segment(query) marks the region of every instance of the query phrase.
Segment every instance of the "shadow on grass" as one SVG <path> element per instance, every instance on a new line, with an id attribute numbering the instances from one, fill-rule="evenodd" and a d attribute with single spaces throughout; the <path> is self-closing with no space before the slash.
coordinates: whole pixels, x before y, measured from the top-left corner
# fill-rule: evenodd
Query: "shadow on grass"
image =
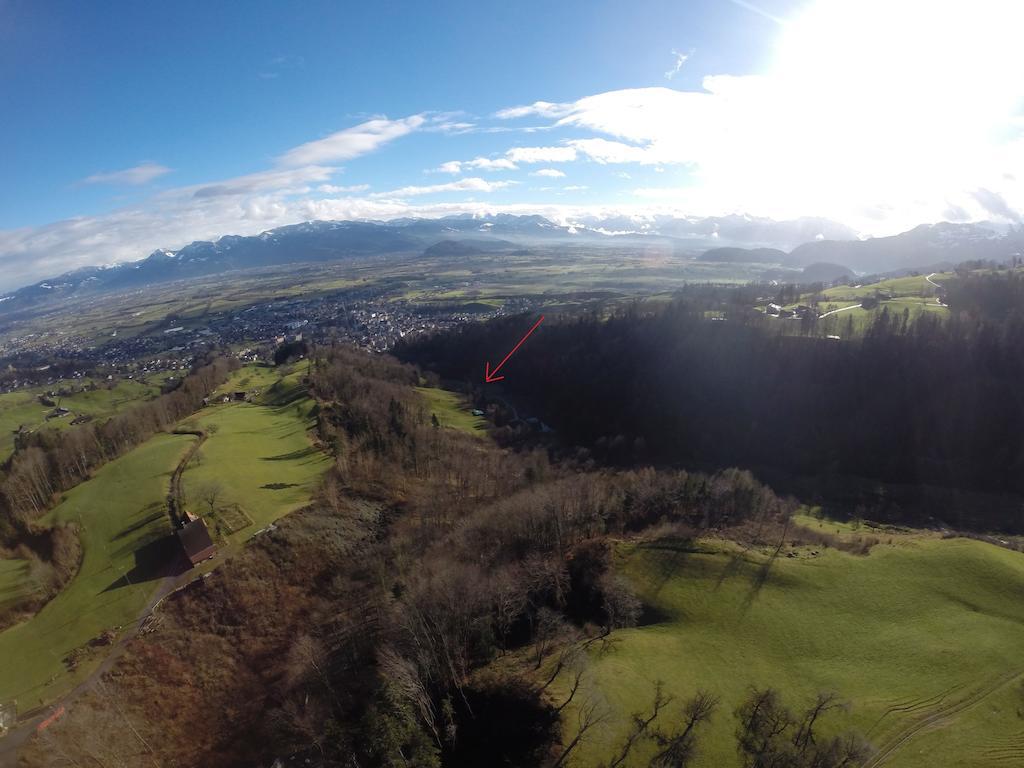
<path id="1" fill-rule="evenodd" d="M 672 539 L 661 539 L 640 545 L 642 549 L 658 552 L 656 583 L 653 591 L 655 595 L 659 594 L 663 587 L 678 576 L 683 568 L 689 555 L 697 554 L 703 551 L 693 540 L 684 538 L 674 538 Z M 653 621 L 648 623 L 657 623 Z"/>
<path id="2" fill-rule="evenodd" d="M 299 487 L 299 484 L 293 483 L 269 483 L 262 486 L 261 485 L 261 489 L 274 490 L 283 490 L 292 488 Z"/>
<path id="3" fill-rule="evenodd" d="M 156 580 L 161 578 L 179 575 L 188 569 L 189 565 L 185 557 L 178 539 L 174 534 L 166 534 L 145 543 L 134 552 L 134 566 L 127 572 L 120 576 L 103 590 L 101 594 L 132 585 Z"/>
<path id="4" fill-rule="evenodd" d="M 264 461 L 286 461 L 302 459 L 319 453 L 315 447 L 311 446 L 288 453 L 265 457 L 260 458 Z"/>
<path id="5" fill-rule="evenodd" d="M 141 530 L 160 519 L 166 514 L 165 505 L 160 502 L 154 502 L 143 509 L 145 516 L 141 519 L 125 528 L 118 533 L 113 537 L 112 541 L 117 541 L 127 537 Z"/>

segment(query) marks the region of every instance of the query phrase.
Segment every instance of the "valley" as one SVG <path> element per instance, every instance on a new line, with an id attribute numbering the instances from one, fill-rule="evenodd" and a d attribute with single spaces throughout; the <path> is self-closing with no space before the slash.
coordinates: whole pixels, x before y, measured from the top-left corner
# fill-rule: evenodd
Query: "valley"
<path id="1" fill-rule="evenodd" d="M 1024 585 L 1019 476 L 998 470 L 1017 460 L 1021 414 L 1007 394 L 1018 380 L 1013 345 L 1020 269 L 987 264 L 811 284 L 778 281 L 779 264 L 694 258 L 662 243 L 638 248 L 466 245 L 200 276 L 133 290 L 70 297 L 67 306 L 5 316 L 12 335 L 0 415 L 8 432 L 0 603 L 8 624 L 0 633 L 0 705 L 20 721 L 0 745 L 0 764 L 30 768 L 64 762 L 249 766 L 287 759 L 386 766 L 397 753 L 416 765 L 647 766 L 678 748 L 694 766 L 748 766 L 755 749 L 805 765 L 921 766 L 939 749 L 953 766 L 1000 766 L 1018 758 L 1023 683 L 1015 652 L 1024 638 L 1016 597 Z M 743 737 L 742 714 L 765 701 L 778 732 Z M 546 319 L 491 384 L 480 379 L 543 313 Z M 815 699 L 823 709 L 814 740 L 799 738 Z M 970 422 L 941 417 L 954 390 Z M 991 371 L 983 394 L 975 388 L 981 364 Z M 975 451 L 1001 434 L 999 455 Z M 186 545 L 186 528 L 208 534 Z"/>

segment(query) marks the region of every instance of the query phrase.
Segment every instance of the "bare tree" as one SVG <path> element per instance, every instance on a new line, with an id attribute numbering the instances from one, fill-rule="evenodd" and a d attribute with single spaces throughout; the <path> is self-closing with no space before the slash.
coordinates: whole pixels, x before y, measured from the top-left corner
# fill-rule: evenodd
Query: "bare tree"
<path id="1" fill-rule="evenodd" d="M 222 484 L 216 481 L 202 484 L 197 490 L 197 496 L 203 503 L 207 505 L 209 513 L 212 515 L 216 510 L 218 504 L 222 498 L 224 493 L 224 488 Z"/>
<path id="2" fill-rule="evenodd" d="M 707 691 L 700 691 L 687 702 L 682 711 L 682 726 L 673 733 L 655 732 L 654 737 L 660 750 L 651 761 L 651 768 L 685 768 L 691 764 L 696 754 L 696 732 L 699 727 L 710 720 L 718 703 L 718 699 Z"/>
<path id="3" fill-rule="evenodd" d="M 647 736 L 649 728 L 659 715 L 662 710 L 671 703 L 673 697 L 664 693 L 664 687 L 662 681 L 656 681 L 654 699 L 649 713 L 634 713 L 631 718 L 631 726 L 619 751 L 608 764 L 608 768 L 617 768 L 625 762 L 636 743 Z"/>
<path id="4" fill-rule="evenodd" d="M 566 623 L 558 613 L 546 607 L 542 607 L 538 610 L 535 622 L 534 641 L 534 648 L 535 668 L 539 669 L 548 652 Z"/>
<path id="5" fill-rule="evenodd" d="M 588 699 L 582 703 L 577 713 L 577 724 L 576 731 L 572 739 L 553 764 L 551 768 L 559 768 L 584 739 L 589 731 L 607 719 L 607 711 L 592 699 Z"/>
<path id="6" fill-rule="evenodd" d="M 820 716 L 832 709 L 840 708 L 844 706 L 835 693 L 829 692 L 820 692 L 817 696 L 815 702 L 809 707 L 799 725 L 793 740 L 794 745 L 799 751 L 803 752 L 815 744 L 814 731 L 815 725 Z"/>
<path id="7" fill-rule="evenodd" d="M 602 580 L 604 623 L 604 635 L 610 634 L 612 629 L 635 626 L 642 612 L 642 605 L 627 581 L 621 577 L 606 575 Z"/>

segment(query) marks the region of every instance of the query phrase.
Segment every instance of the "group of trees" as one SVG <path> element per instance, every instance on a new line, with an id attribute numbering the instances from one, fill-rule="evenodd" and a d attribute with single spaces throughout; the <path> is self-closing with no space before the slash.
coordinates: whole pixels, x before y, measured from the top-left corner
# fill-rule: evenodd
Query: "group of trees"
<path id="1" fill-rule="evenodd" d="M 233 358 L 216 358 L 196 368 L 171 391 L 117 414 L 102 422 L 92 422 L 63 430 L 43 429 L 18 437 L 15 453 L 0 467 L 0 547 L 30 561 L 32 569 L 40 573 L 40 586 L 30 603 L 24 603 L 0 617 L 0 625 L 9 623 L 22 613 L 52 596 L 76 570 L 81 551 L 75 533 L 63 525 L 40 530 L 33 522 L 50 507 L 59 494 L 88 479 L 97 468 L 137 446 L 157 432 L 168 428 L 200 407 L 204 398 L 239 365 Z"/>
<path id="2" fill-rule="evenodd" d="M 1024 327 L 1019 311 L 982 314 L 959 310 L 962 295 L 1020 292 L 1024 279 L 1002 277 L 951 284 L 948 295 L 953 316 L 946 321 L 927 312 L 915 318 L 883 311 L 862 338 L 838 341 L 780 330 L 784 324 L 739 314 L 724 323 L 705 318 L 705 303 L 687 298 L 660 309 L 630 307 L 611 317 L 548 318 L 518 360 L 512 359 L 500 389 L 524 413 L 538 416 L 555 428 L 562 443 L 587 447 L 598 460 L 617 466 L 657 462 L 699 467 L 745 466 L 767 473 L 778 486 L 793 478 L 812 477 L 823 497 L 853 478 L 867 479 L 868 492 L 876 493 L 881 486 L 934 486 L 997 494 L 1024 494 L 1024 402 L 1019 393 L 1024 374 Z M 479 384 L 481 360 L 514 342 L 529 318 L 519 317 L 466 326 L 456 333 L 415 340 L 398 350 L 399 357 L 431 368 L 445 378 L 471 382 L 483 404 L 496 386 Z M 960 524 L 1024 531 L 1021 506 L 987 505 L 966 511 Z M 870 511 L 880 517 L 908 516 L 908 509 L 887 508 Z M 997 301 L 984 297 L 975 303 L 993 307 Z M 1021 307 L 1020 296 L 1006 302 Z"/>

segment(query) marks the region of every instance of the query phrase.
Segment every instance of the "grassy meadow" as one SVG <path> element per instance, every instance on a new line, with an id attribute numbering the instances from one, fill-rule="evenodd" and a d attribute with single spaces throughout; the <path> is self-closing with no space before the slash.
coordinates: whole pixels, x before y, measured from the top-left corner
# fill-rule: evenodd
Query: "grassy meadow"
<path id="1" fill-rule="evenodd" d="M 36 590 L 30 571 L 30 561 L 13 557 L 12 559 L 0 559 L 0 611 L 19 602 L 32 595 Z"/>
<path id="2" fill-rule="evenodd" d="M 486 435 L 487 422 L 485 418 L 471 414 L 472 406 L 467 402 L 465 397 L 457 393 L 442 389 L 422 387 L 416 390 L 425 400 L 428 411 L 437 416 L 439 422 L 442 427 L 457 429 L 481 437 Z"/>
<path id="3" fill-rule="evenodd" d="M 94 478 L 69 491 L 63 501 L 40 522 L 72 522 L 78 525 L 85 556 L 79 572 L 67 587 L 32 618 L 0 633 L 0 701 L 16 699 L 23 711 L 64 692 L 98 662 L 98 655 L 85 660 L 73 674 L 65 667 L 64 658 L 106 630 L 134 621 L 154 591 L 160 561 L 157 540 L 171 533 L 165 505 L 169 476 L 193 437 L 161 434 L 97 471 Z M 0 601 L 4 600 L 4 576 L 0 574 Z"/>
<path id="4" fill-rule="evenodd" d="M 205 409 L 190 421 L 207 432 L 208 438 L 201 448 L 199 462 L 193 461 L 182 476 L 187 508 L 202 516 L 209 515 L 209 506 L 201 499 L 203 489 L 218 484 L 222 492 L 215 505 L 213 526 L 231 542 L 242 541 L 275 520 L 307 504 L 330 459 L 312 444 L 308 432 L 314 425 L 312 411 L 315 405 L 298 382 L 299 371 L 281 378 L 273 369 L 252 366 L 242 369 L 223 387 L 223 391 L 257 389 L 261 392 L 258 402 L 215 405 Z"/>
<path id="5" fill-rule="evenodd" d="M 614 632 L 610 649 L 592 652 L 588 696 L 606 708 L 610 719 L 582 745 L 577 764 L 592 765 L 608 758 L 625 733 L 630 714 L 649 708 L 655 679 L 665 681 L 666 690 L 681 700 L 704 688 L 721 697 L 717 714 L 702 736 L 698 766 L 738 766 L 732 714 L 751 685 L 777 687 L 790 709 L 799 710 L 820 690 L 834 690 L 851 704 L 848 714 L 829 718 L 836 729 L 857 728 L 880 750 L 876 764 L 907 767 L 1024 765 L 1024 656 L 1024 555 L 973 540 L 896 534 L 861 557 L 831 549 L 804 547 L 770 561 L 767 554 L 744 552 L 726 542 L 623 544 L 617 550 L 618 568 L 658 618 L 646 626 Z M 572 738 L 575 712 L 566 712 L 566 739 Z M 630 765 L 645 765 L 650 755 L 638 749 Z"/>

